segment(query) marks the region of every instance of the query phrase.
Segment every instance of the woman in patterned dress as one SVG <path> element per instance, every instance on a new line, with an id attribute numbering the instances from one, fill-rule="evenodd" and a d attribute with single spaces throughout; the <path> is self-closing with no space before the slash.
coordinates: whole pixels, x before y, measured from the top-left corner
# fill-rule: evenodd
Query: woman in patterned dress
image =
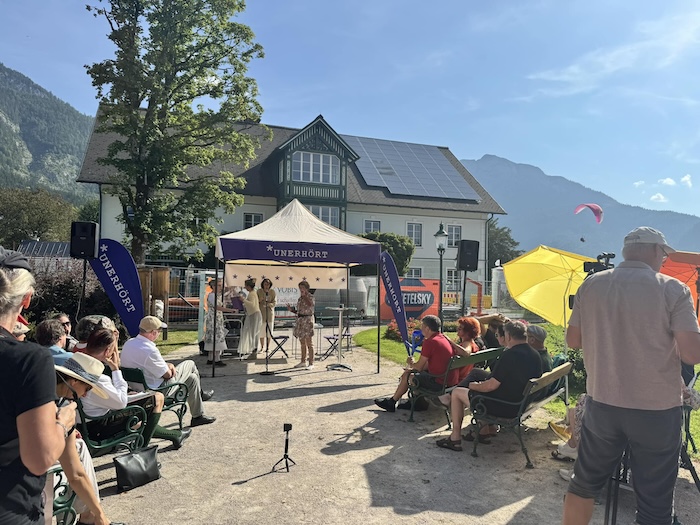
<path id="1" fill-rule="evenodd" d="M 297 321 L 294 328 L 293 335 L 299 339 L 301 350 L 301 362 L 294 366 L 296 368 L 305 368 L 309 370 L 313 368 L 314 354 L 313 342 L 314 330 L 314 318 L 315 304 L 313 296 L 310 292 L 310 285 L 305 281 L 301 281 L 298 285 L 300 291 L 300 295 L 296 308 L 288 304 L 288 309 L 297 315 Z M 307 355 L 308 353 L 308 366 L 306 365 Z"/>
<path id="2" fill-rule="evenodd" d="M 222 279 L 210 281 L 208 284 L 212 291 L 207 295 L 207 305 L 208 307 L 205 319 L 205 341 L 204 348 L 208 353 L 208 359 L 207 364 L 211 365 L 213 359 L 215 366 L 227 366 L 221 359 L 222 352 L 227 348 L 226 337 L 228 330 L 226 327 L 223 312 L 231 312 L 232 309 L 224 307 L 220 301 L 215 308 L 216 295 L 222 285 Z M 214 330 L 214 325 L 216 321 L 216 330 Z M 213 344 L 216 340 L 216 345 Z"/>
<path id="3" fill-rule="evenodd" d="M 260 333 L 260 349 L 264 348 L 269 349 L 270 339 L 274 334 L 275 309 L 276 303 L 276 292 L 272 288 L 272 281 L 266 277 L 261 283 L 261 287 L 257 291 L 260 309 L 262 316 L 262 327 Z M 267 343 L 265 347 L 265 340 Z"/>

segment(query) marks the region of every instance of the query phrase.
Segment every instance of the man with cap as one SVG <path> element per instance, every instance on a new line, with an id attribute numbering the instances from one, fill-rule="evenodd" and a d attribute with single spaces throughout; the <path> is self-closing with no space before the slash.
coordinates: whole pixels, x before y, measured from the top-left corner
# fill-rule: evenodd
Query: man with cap
<path id="1" fill-rule="evenodd" d="M 164 360 L 155 343 L 161 332 L 161 330 L 168 326 L 155 316 L 145 316 L 139 324 L 139 334 L 135 337 L 130 339 L 124 344 L 121 355 L 121 366 L 142 369 L 149 388 L 157 388 L 172 383 L 178 382 L 185 383 L 189 389 L 188 402 L 192 417 L 190 427 L 213 423 L 217 418 L 204 415 L 203 401 L 209 400 L 213 395 L 213 390 L 202 392 L 199 372 L 193 360 L 185 360 L 176 366 Z"/>
<path id="2" fill-rule="evenodd" d="M 671 524 L 674 486 L 677 476 L 681 437 L 682 404 L 680 375 L 681 360 L 692 365 L 700 362 L 700 331 L 689 288 L 677 280 L 659 273 L 663 261 L 673 252 L 662 233 L 650 227 L 638 227 L 624 238 L 623 261 L 616 268 L 594 273 L 585 280 L 577 292 L 566 335 L 567 346 L 581 349 L 587 374 L 587 392 L 590 397 L 583 420 L 577 459 L 564 504 L 563 525 L 589 523 L 593 513 L 594 501 L 610 477 L 628 444 L 631 451 L 629 456 L 637 502 L 636 524 Z"/>
<path id="3" fill-rule="evenodd" d="M 547 336 L 547 333 L 545 329 L 537 325 L 529 324 L 527 328 L 527 342 L 531 347 L 537 351 L 542 362 L 542 374 L 552 371 L 552 359 L 544 345 L 544 342 Z"/>

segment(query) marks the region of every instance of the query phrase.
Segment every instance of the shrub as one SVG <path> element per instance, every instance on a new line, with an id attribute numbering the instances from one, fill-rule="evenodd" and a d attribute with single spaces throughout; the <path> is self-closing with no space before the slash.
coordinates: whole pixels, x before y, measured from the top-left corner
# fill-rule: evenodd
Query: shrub
<path id="1" fill-rule="evenodd" d="M 576 392 L 585 392 L 586 386 L 586 371 L 584 367 L 583 356 L 582 351 L 579 349 L 568 348 L 567 350 L 568 360 L 574 364 L 569 379 L 569 385 L 571 389 Z"/>
<path id="2" fill-rule="evenodd" d="M 400 342 L 402 342 L 402 337 L 400 332 L 396 321 L 392 319 L 387 326 L 384 338 Z M 421 326 L 421 322 L 419 319 L 411 318 L 407 320 L 409 338 L 414 330 L 420 330 Z"/>

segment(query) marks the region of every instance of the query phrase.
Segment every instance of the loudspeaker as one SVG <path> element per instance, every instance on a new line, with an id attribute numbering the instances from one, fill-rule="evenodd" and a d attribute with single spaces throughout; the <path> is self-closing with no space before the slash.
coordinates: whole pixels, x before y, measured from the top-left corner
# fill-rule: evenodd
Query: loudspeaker
<path id="1" fill-rule="evenodd" d="M 71 227 L 70 256 L 79 259 L 93 259 L 98 256 L 99 234 L 99 224 L 94 222 L 72 222 Z"/>
<path id="2" fill-rule="evenodd" d="M 457 261 L 457 270 L 476 271 L 478 266 L 479 241 L 469 240 L 460 240 Z"/>

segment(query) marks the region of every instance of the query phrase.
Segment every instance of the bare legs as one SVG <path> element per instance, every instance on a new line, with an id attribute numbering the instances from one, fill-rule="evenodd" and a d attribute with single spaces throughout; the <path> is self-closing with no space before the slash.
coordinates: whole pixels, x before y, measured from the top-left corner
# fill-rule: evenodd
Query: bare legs
<path id="1" fill-rule="evenodd" d="M 464 414 L 464 411 L 470 406 L 468 394 L 469 390 L 463 387 L 457 387 L 451 392 L 450 399 L 450 413 L 452 420 L 452 432 L 449 439 L 455 442 L 461 441 L 461 431 Z"/>
<path id="2" fill-rule="evenodd" d="M 594 508 L 594 499 L 583 498 L 572 493 L 568 492 L 565 497 L 562 525 L 587 525 L 591 520 Z"/>
<path id="3" fill-rule="evenodd" d="M 308 367 L 312 367 L 314 362 L 314 357 L 313 336 L 308 336 L 310 337 L 299 338 L 300 345 L 301 351 L 301 364 L 305 364 L 308 354 Z"/>

